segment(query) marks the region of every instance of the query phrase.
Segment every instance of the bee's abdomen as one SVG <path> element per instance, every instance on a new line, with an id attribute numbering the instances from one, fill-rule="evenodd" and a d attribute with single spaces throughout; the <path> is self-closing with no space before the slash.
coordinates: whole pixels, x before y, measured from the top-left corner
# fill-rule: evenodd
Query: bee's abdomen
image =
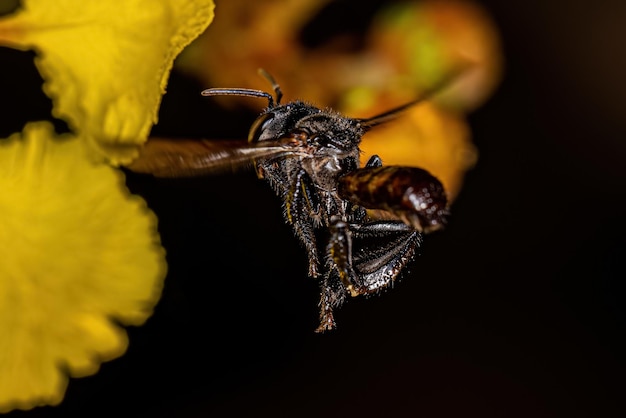
<path id="1" fill-rule="evenodd" d="M 355 170 L 341 177 L 338 183 L 338 192 L 341 197 L 368 209 L 379 209 L 388 211 L 420 231 L 428 232 L 441 228 L 445 223 L 448 212 L 446 194 L 441 182 L 424 169 L 412 167 L 384 166 L 382 167 L 366 167 Z"/>

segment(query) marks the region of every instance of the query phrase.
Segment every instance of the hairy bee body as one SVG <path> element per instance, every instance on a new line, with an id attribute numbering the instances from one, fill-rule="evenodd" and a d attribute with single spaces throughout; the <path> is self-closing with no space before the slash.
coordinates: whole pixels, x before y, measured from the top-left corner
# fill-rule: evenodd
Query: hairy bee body
<path id="1" fill-rule="evenodd" d="M 439 181 L 425 170 L 413 167 L 385 167 L 377 156 L 373 156 L 364 167 L 360 167 L 360 144 L 362 137 L 369 129 L 394 117 L 406 108 L 421 102 L 422 98 L 369 119 L 358 119 L 346 117 L 330 109 L 321 109 L 300 100 L 280 105 L 281 92 L 277 84 L 270 77 L 276 97 L 276 105 L 271 94 L 259 90 L 241 89 L 207 89 L 203 95 L 234 95 L 266 98 L 270 103 L 251 126 L 247 143 L 231 143 L 208 141 L 182 141 L 154 140 L 147 143 L 143 155 L 128 168 L 135 171 L 149 173 L 159 176 L 189 176 L 252 165 L 259 177 L 267 181 L 282 201 L 284 218 L 306 250 L 308 257 L 308 274 L 320 283 L 320 321 L 318 333 L 335 327 L 334 311 L 342 305 L 347 298 L 376 293 L 392 284 L 413 257 L 422 241 L 422 234 L 433 231 L 444 225 L 448 212 L 445 190 Z"/>

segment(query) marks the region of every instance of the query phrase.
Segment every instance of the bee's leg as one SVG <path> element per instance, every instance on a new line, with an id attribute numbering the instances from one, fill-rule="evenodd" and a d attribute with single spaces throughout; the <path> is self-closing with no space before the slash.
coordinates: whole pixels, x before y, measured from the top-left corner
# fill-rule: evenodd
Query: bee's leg
<path id="1" fill-rule="evenodd" d="M 366 164 L 365 167 L 380 167 L 382 166 L 382 162 L 381 158 L 378 155 L 374 154 L 376 155 L 372 155 Z"/>
<path id="2" fill-rule="evenodd" d="M 331 270 L 325 274 L 324 278 L 320 283 L 320 300 L 319 304 L 320 308 L 320 322 L 318 327 L 315 332 L 319 333 L 331 330 L 335 328 L 335 322 L 333 313 L 334 309 L 339 308 L 345 300 L 346 296 L 346 291 L 338 277 L 336 271 Z"/>
<path id="3" fill-rule="evenodd" d="M 337 216 L 331 216 L 330 237 L 327 247 L 327 262 L 330 271 L 336 271 L 340 281 L 351 296 L 355 297 L 364 292 L 363 287 L 353 267 L 352 242 L 352 234 L 347 223 Z"/>
<path id="4" fill-rule="evenodd" d="M 330 237 L 326 249 L 326 256 L 327 272 L 320 284 L 321 293 L 320 298 L 320 324 L 316 332 L 322 332 L 335 328 L 333 310 L 340 307 L 348 294 L 354 297 L 368 291 L 362 286 L 352 264 L 352 238 L 348 223 L 334 214 L 331 218 L 329 227 Z"/>
<path id="5" fill-rule="evenodd" d="M 307 252 L 309 266 L 308 273 L 309 276 L 315 278 L 319 276 L 318 267 L 319 261 L 316 240 L 313 228 L 310 223 L 297 220 L 292 225 L 297 236 L 303 244 Z"/>
<path id="6" fill-rule="evenodd" d="M 358 249 L 353 260 L 354 267 L 358 274 L 359 281 L 362 285 L 362 293 L 375 293 L 392 284 L 401 272 L 414 256 L 422 241 L 422 234 L 400 221 L 377 221 L 368 223 L 351 225 L 352 235 Z"/>
<path id="7" fill-rule="evenodd" d="M 335 328 L 333 310 L 339 308 L 345 301 L 348 294 L 352 296 L 375 293 L 392 284 L 403 269 L 410 262 L 421 242 L 422 234 L 401 221 L 379 221 L 362 224 L 358 223 L 347 224 L 337 217 L 332 217 L 331 236 L 327 249 L 328 272 L 320 283 L 321 290 L 320 309 L 320 324 L 316 332 L 321 332 Z"/>
<path id="8" fill-rule="evenodd" d="M 303 200 L 302 193 L 303 184 L 302 179 L 304 173 L 302 170 L 297 176 L 293 187 L 286 192 L 284 199 L 285 216 L 287 220 L 292 226 L 296 235 L 304 245 L 308 255 L 309 269 L 308 273 L 310 277 L 318 277 L 318 266 L 319 262 L 316 239 L 313 226 L 309 220 L 310 218 L 306 211 Z"/>

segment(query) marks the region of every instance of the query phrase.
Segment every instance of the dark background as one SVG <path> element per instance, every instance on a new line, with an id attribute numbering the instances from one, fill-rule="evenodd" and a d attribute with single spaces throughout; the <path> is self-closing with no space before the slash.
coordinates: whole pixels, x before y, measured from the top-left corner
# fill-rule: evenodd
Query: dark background
<path id="1" fill-rule="evenodd" d="M 158 180 L 128 172 L 129 189 L 143 196 L 159 217 L 163 244 L 168 251 L 169 273 L 162 298 L 146 326 L 129 329 L 130 345 L 126 356 L 104 364 L 96 376 L 71 380 L 64 402 L 58 407 L 11 413 L 11 417 L 111 416 L 125 412 L 154 417 L 260 416 L 575 417 L 626 417 L 626 284 L 626 118 L 622 117 L 626 104 L 626 52 L 626 2 L 604 0 L 585 6 L 572 2 L 482 1 L 501 32 L 506 64 L 505 79 L 489 101 L 469 117 L 480 156 L 453 208 L 452 222 L 445 231 L 427 237 L 421 254 L 394 289 L 377 298 L 351 300 L 337 313 L 338 330 L 324 335 L 316 335 L 318 286 L 306 276 L 306 255 L 282 219 L 280 203 L 268 186 L 249 173 L 184 180 Z M 173 73 L 155 133 L 215 137 L 244 136 L 254 115 L 222 111 L 197 92 L 206 87 Z M 50 104 L 41 98 L 30 54 L 1 49 L 3 102 L 11 104 L 3 130 L 20 130 L 24 113 L 35 119 L 46 118 Z M 336 19 L 344 30 L 366 24 L 367 12 L 352 19 Z M 342 1 L 332 15 L 354 13 L 356 2 Z M 321 16 L 317 23 L 332 27 L 328 17 Z"/>

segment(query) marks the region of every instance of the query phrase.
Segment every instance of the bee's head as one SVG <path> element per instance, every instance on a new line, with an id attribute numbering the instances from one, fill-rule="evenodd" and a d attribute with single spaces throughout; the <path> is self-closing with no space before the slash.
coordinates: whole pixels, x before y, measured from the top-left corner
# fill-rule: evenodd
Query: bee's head
<path id="1" fill-rule="evenodd" d="M 359 144 L 364 131 L 359 122 L 354 119 L 347 118 L 329 109 L 323 110 L 304 102 L 296 101 L 269 109 L 258 117 L 250 129 L 248 140 L 252 143 L 277 140 L 287 142 L 291 141 L 294 145 L 314 147 L 320 151 L 327 150 L 334 150 L 340 153 L 353 150 Z"/>
<path id="2" fill-rule="evenodd" d="M 238 88 L 214 88 L 205 90 L 201 93 L 206 96 L 229 95 L 264 98 L 268 100 L 268 108 L 255 120 L 250 129 L 248 139 L 249 143 L 257 143 L 265 141 L 283 141 L 292 145 L 316 147 L 320 150 L 333 150 L 340 153 L 351 150 L 360 143 L 361 137 L 368 127 L 367 120 L 347 118 L 329 109 L 323 110 L 305 102 L 296 101 L 281 105 L 282 92 L 275 80 L 263 69 L 258 72 L 272 83 L 276 101 L 270 93 L 259 90 Z"/>

